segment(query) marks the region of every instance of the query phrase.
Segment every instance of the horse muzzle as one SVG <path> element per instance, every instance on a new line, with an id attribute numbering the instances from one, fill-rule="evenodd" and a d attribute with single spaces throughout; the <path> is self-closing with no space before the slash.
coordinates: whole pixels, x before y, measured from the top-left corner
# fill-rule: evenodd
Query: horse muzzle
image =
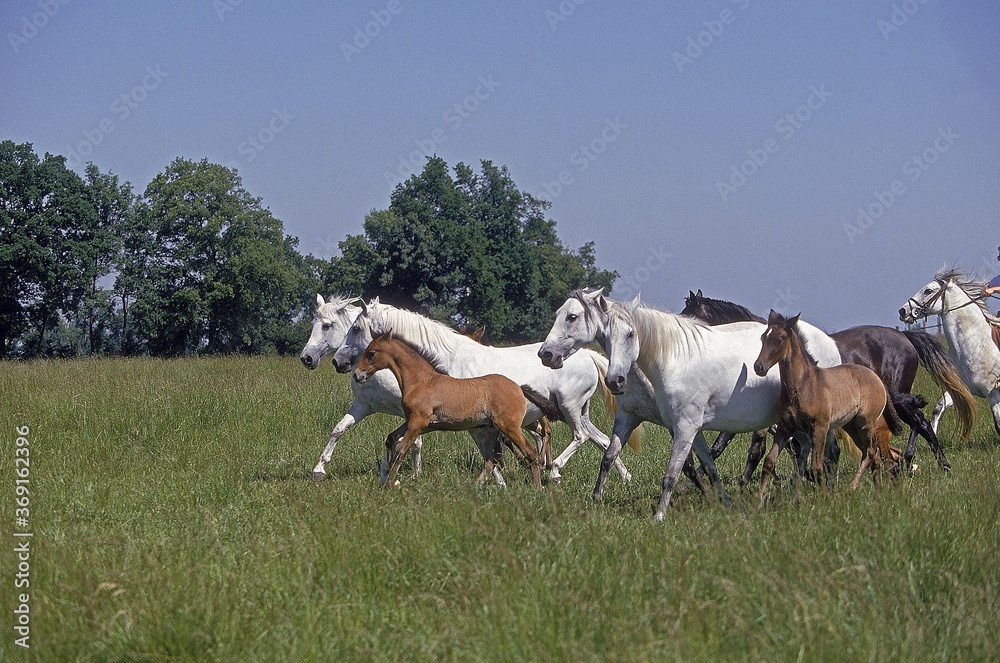
<path id="1" fill-rule="evenodd" d="M 539 350 L 538 355 L 543 365 L 553 369 L 558 369 L 562 367 L 564 363 L 564 359 L 562 355 L 557 355 L 550 351 L 543 348 Z"/>
<path id="2" fill-rule="evenodd" d="M 764 377 L 767 375 L 769 368 L 764 365 L 763 363 L 758 361 L 753 364 L 754 372 L 760 377 Z"/>
<path id="3" fill-rule="evenodd" d="M 613 376 L 608 374 L 605 379 L 605 383 L 609 391 L 616 396 L 624 393 L 627 385 L 627 380 L 625 375 L 621 375 Z"/>
<path id="4" fill-rule="evenodd" d="M 359 384 L 363 384 L 370 376 L 366 373 L 355 370 L 352 375 L 355 382 Z M 346 372 L 345 370 L 340 372 Z"/>

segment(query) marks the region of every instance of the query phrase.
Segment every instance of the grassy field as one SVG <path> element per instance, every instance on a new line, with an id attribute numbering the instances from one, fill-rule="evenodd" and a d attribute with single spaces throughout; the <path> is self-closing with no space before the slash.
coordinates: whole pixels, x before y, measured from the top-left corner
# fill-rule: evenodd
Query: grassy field
<path id="1" fill-rule="evenodd" d="M 0 560 L 4 621 L 0 659 L 44 661 L 376 661 L 423 660 L 492 661 L 715 660 L 786 661 L 997 660 L 1000 583 L 1000 452 L 984 402 L 976 431 L 968 443 L 957 440 L 948 414 L 941 433 L 955 473 L 944 477 L 921 440 L 917 458 L 923 472 L 888 489 L 874 490 L 869 480 L 852 496 L 841 486 L 832 498 L 807 490 L 795 501 L 782 489 L 762 510 L 732 482 L 735 508 L 724 510 L 690 488 L 677 494 L 664 524 L 651 519 L 668 453 L 666 432 L 650 427 L 642 454 L 622 454 L 635 479 L 627 486 L 613 475 L 602 506 L 588 500 L 600 457 L 589 447 L 567 465 L 563 484 L 532 490 L 523 467 L 507 465 L 508 490 L 473 487 L 480 462 L 466 434 L 430 434 L 419 479 L 404 465 L 401 489 L 379 491 L 374 459 L 395 419 L 375 416 L 344 436 L 321 484 L 306 479 L 330 431 L 351 399 L 348 382 L 328 365 L 309 373 L 293 358 L 53 361 L 0 364 L 2 532 L 14 524 L 15 427 L 30 426 L 31 544 L 31 649 L 16 647 L 10 625 L 15 604 L 16 540 L 7 534 Z M 747 439 L 739 437 L 722 460 L 721 473 L 733 482 L 742 467 Z M 556 450 L 569 442 L 565 427 L 556 426 Z M 602 405 L 595 406 L 598 425 L 611 429 Z M 938 390 L 921 382 L 923 393 L 936 399 Z"/>

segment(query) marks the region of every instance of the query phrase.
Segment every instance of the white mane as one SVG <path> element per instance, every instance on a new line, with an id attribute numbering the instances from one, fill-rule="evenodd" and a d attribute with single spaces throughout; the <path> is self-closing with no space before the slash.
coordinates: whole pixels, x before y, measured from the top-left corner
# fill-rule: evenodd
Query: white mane
<path id="1" fill-rule="evenodd" d="M 393 336 L 405 342 L 416 350 L 436 368 L 440 370 L 454 350 L 456 345 L 462 343 L 478 345 L 475 341 L 461 334 L 442 323 L 433 320 L 422 315 L 373 300 L 368 306 L 367 317 L 372 335 L 383 334 L 391 329 Z"/>
<path id="2" fill-rule="evenodd" d="M 342 295 L 338 294 L 333 296 L 322 305 L 317 308 L 315 316 L 324 319 L 333 319 L 342 313 L 348 306 L 353 305 L 361 307 L 357 304 L 361 301 L 360 297 Z"/>
<path id="3" fill-rule="evenodd" d="M 943 285 L 951 283 L 963 291 L 979 308 L 985 317 L 991 324 L 1000 325 L 1000 318 L 989 311 L 984 294 L 986 283 L 972 280 L 968 276 L 954 268 L 947 268 L 939 271 L 933 279 Z"/>
<path id="4" fill-rule="evenodd" d="M 639 362 L 648 363 L 660 358 L 667 359 L 682 353 L 691 354 L 702 348 L 703 335 L 711 327 L 706 323 L 699 320 L 652 308 L 640 306 L 630 313 L 626 307 L 619 302 L 613 302 L 609 316 L 614 317 L 630 316 L 632 325 L 638 337 L 640 346 Z"/>

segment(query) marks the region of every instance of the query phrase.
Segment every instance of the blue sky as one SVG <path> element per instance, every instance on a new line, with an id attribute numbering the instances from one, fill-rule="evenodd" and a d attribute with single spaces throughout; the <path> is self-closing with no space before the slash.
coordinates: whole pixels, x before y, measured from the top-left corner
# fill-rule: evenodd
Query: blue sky
<path id="1" fill-rule="evenodd" d="M 0 4 L 0 79 L 8 92 L 0 109 L 0 138 L 33 143 L 36 151 L 65 154 L 80 173 L 87 160 L 132 182 L 139 191 L 177 156 L 237 166 L 247 187 L 298 237 L 301 251 L 329 257 L 346 235 L 360 233 L 366 212 L 387 206 L 393 185 L 429 152 L 452 164 L 487 159 L 508 167 L 519 187 L 553 202 L 549 213 L 567 246 L 595 240 L 599 265 L 621 273 L 618 297 L 640 290 L 645 301 L 678 311 L 689 288 L 736 301 L 764 315 L 771 306 L 803 317 L 831 331 L 864 322 L 897 326 L 896 309 L 943 265 L 958 265 L 988 278 L 996 274 L 1000 200 L 1000 7 L 984 1 L 776 2 L 735 1 L 610 3 L 592 0 L 491 3 L 375 1 L 324 3 L 265 3 L 258 0 L 205 0 L 172 3 L 17 0 Z"/>

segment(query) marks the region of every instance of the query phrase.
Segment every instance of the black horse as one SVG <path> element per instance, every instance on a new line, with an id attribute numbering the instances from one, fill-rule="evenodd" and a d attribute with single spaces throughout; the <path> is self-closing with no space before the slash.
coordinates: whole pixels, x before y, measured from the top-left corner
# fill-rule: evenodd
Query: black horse
<path id="1" fill-rule="evenodd" d="M 881 379 L 899 417 L 912 428 L 904 456 L 906 467 L 910 467 L 915 451 L 917 435 L 924 437 L 942 469 L 950 473 L 950 465 L 932 428 L 920 409 L 928 403 L 921 396 L 910 393 L 920 363 L 942 388 L 950 392 L 956 404 L 966 435 L 973 419 L 974 403 L 963 396 L 962 383 L 956 368 L 941 344 L 927 333 L 915 331 L 901 331 L 883 326 L 864 325 L 829 334 L 836 343 L 843 362 L 863 365 L 874 371 Z M 700 319 L 714 325 L 743 321 L 767 322 L 741 305 L 706 297 L 700 291 L 689 293 L 681 314 Z M 764 443 L 756 433 L 748 455 L 747 466 L 741 481 L 747 483 L 764 453 Z M 720 434 L 712 448 L 713 457 L 718 457 L 732 438 L 732 434 Z"/>

